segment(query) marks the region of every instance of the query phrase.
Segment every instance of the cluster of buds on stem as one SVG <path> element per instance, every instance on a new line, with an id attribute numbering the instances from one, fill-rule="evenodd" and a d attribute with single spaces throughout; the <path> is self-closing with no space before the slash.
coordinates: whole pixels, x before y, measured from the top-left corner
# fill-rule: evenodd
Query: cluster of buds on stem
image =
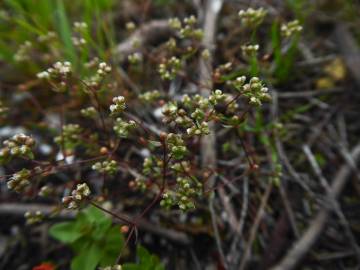
<path id="1" fill-rule="evenodd" d="M 33 154 L 32 150 L 35 144 L 35 142 L 33 138 L 24 134 L 17 134 L 15 135 L 9 139 L 4 141 L 3 143 L 4 147 L 0 150 L 0 161 L 5 162 L 9 161 L 11 158 L 16 157 L 21 157 L 28 158 L 32 159 L 34 155 Z"/>
<path id="2" fill-rule="evenodd" d="M 79 32 L 81 32 L 87 30 L 88 26 L 86 22 L 74 22 L 73 27 L 74 31 Z"/>
<path id="3" fill-rule="evenodd" d="M 91 193 L 89 188 L 87 184 L 85 183 L 81 183 L 83 184 L 78 184 L 74 190 L 72 191 L 70 196 L 63 197 L 62 201 L 65 207 L 69 209 L 78 209 L 89 197 Z"/>
<path id="4" fill-rule="evenodd" d="M 251 57 L 256 55 L 259 49 L 259 45 L 257 44 L 253 44 L 255 45 L 245 45 L 241 46 L 242 52 L 245 57 Z"/>
<path id="5" fill-rule="evenodd" d="M 236 89 L 249 99 L 249 104 L 257 106 L 261 106 L 263 101 L 267 101 L 271 100 L 271 97 L 268 92 L 268 88 L 264 86 L 264 83 L 257 77 L 252 77 L 249 82 L 245 84 L 246 79 L 243 75 L 242 77 L 238 77 L 233 83 Z"/>
<path id="6" fill-rule="evenodd" d="M 176 181 L 177 185 L 176 191 L 171 191 L 169 190 L 164 193 L 161 200 L 160 205 L 168 209 L 176 205 L 183 211 L 187 211 L 195 208 L 194 199 L 202 194 L 202 184 L 194 178 L 184 177 L 178 177 Z"/>
<path id="7" fill-rule="evenodd" d="M 169 59 L 167 59 L 160 64 L 158 69 L 160 76 L 163 80 L 170 80 L 174 79 L 180 70 L 181 66 L 181 60 L 174 56 Z"/>
<path id="8" fill-rule="evenodd" d="M 300 24 L 298 20 L 293 20 L 295 21 L 288 22 L 287 24 L 283 24 L 281 27 L 281 32 L 282 36 L 286 37 L 290 37 L 296 34 L 301 32 L 303 29 L 303 28 Z"/>
<path id="9" fill-rule="evenodd" d="M 178 31 L 180 37 L 183 38 L 193 38 L 199 40 L 203 37 L 203 32 L 200 28 L 196 28 L 197 22 L 197 20 L 195 16 L 191 15 L 191 16 L 184 18 L 183 22 L 182 22 L 177 18 L 173 18 L 169 20 L 169 23 L 170 27 L 177 31 Z"/>
<path id="10" fill-rule="evenodd" d="M 154 102 L 156 100 L 160 98 L 160 96 L 161 96 L 159 91 L 158 90 L 154 90 L 152 91 L 148 91 L 140 95 L 139 96 L 140 100 L 146 103 Z"/>
<path id="11" fill-rule="evenodd" d="M 99 63 L 97 71 L 97 74 L 101 77 L 105 76 L 105 75 L 110 73 L 112 69 L 111 66 L 110 67 L 107 63 L 103 62 L 100 62 L 102 63 Z"/>
<path id="12" fill-rule="evenodd" d="M 114 124 L 114 126 L 113 128 L 116 134 L 121 138 L 127 138 L 132 130 L 136 128 L 136 122 L 132 120 L 126 121 L 121 118 L 117 118 Z"/>
<path id="13" fill-rule="evenodd" d="M 72 72 L 72 66 L 70 62 L 66 61 L 64 62 L 57 62 L 50 68 L 49 68 L 45 71 L 44 71 L 37 73 L 37 77 L 40 79 L 44 79 L 49 80 L 52 84 L 54 88 L 54 90 L 58 92 L 62 92 L 66 91 L 68 81 Z"/>
<path id="14" fill-rule="evenodd" d="M 38 191 L 38 195 L 41 197 L 45 197 L 44 198 L 48 197 L 54 192 L 53 188 L 47 185 L 43 186 L 42 186 L 39 192 Z"/>
<path id="15" fill-rule="evenodd" d="M 97 114 L 97 110 L 92 106 L 88 107 L 83 109 L 82 108 L 80 112 L 84 117 L 91 118 L 95 118 Z"/>
<path id="16" fill-rule="evenodd" d="M 139 64 L 143 59 L 143 55 L 139 52 L 134 52 L 136 53 L 133 53 L 128 56 L 128 60 L 130 64 L 135 65 Z"/>
<path id="17" fill-rule="evenodd" d="M 125 99 L 123 96 L 117 96 L 112 99 L 113 103 L 113 104 L 110 105 L 110 111 L 112 115 L 115 115 L 121 113 L 125 110 L 126 106 Z"/>
<path id="18" fill-rule="evenodd" d="M 182 135 L 172 133 L 168 133 L 166 138 L 166 142 L 169 149 L 172 157 L 175 159 L 182 159 L 186 155 L 187 151 L 184 141 L 181 136 Z"/>
<path id="19" fill-rule="evenodd" d="M 144 159 L 143 166 L 143 171 L 142 169 L 143 174 L 147 176 L 151 176 L 155 178 L 157 178 L 161 177 L 163 162 L 162 160 L 158 160 L 158 161 L 153 157 L 148 157 Z"/>
<path id="20" fill-rule="evenodd" d="M 87 86 L 87 88 L 91 87 L 92 89 L 97 90 L 100 88 L 101 84 L 104 80 L 106 76 L 110 73 L 112 69 L 111 66 L 104 62 L 100 62 L 97 67 L 97 69 L 95 75 L 91 76 L 91 77 L 84 80 Z M 87 64 L 92 67 L 96 65 L 98 61 L 96 58 L 94 59 Z M 85 89 L 85 91 L 88 91 L 90 89 Z"/>
<path id="21" fill-rule="evenodd" d="M 30 50 L 32 49 L 33 45 L 30 41 L 26 41 L 22 44 L 21 44 L 18 50 L 14 56 L 14 60 L 18 62 L 20 62 L 25 61 L 30 59 Z"/>
<path id="22" fill-rule="evenodd" d="M 38 42 L 43 43 L 49 42 L 53 40 L 57 37 L 57 34 L 54 32 L 52 31 L 50 31 L 44 34 L 39 36 L 37 39 Z"/>
<path id="23" fill-rule="evenodd" d="M 27 211 L 24 215 L 24 216 L 26 220 L 26 224 L 31 225 L 38 223 L 39 223 L 44 219 L 44 215 L 40 212 L 42 211 L 37 211 L 33 212 Z"/>
<path id="24" fill-rule="evenodd" d="M 256 27 L 260 24 L 261 24 L 263 20 L 267 13 L 267 12 L 265 9 L 261 8 L 257 9 L 249 8 L 246 10 L 240 10 L 239 13 L 238 13 L 242 23 L 243 24 L 248 27 Z"/>
<path id="25" fill-rule="evenodd" d="M 72 39 L 73 45 L 76 47 L 82 47 L 87 43 L 84 37 L 84 35 L 88 27 L 86 23 L 84 22 L 74 22 L 73 27 L 74 32 L 78 35 L 77 36 L 73 36 Z"/>
<path id="26" fill-rule="evenodd" d="M 106 160 L 104 161 L 95 163 L 92 167 L 92 169 L 97 171 L 100 173 L 104 174 L 115 175 L 118 170 L 118 165 L 116 161 L 114 160 Z"/>
<path id="27" fill-rule="evenodd" d="M 59 136 L 55 137 L 54 141 L 59 145 L 65 144 L 64 145 L 67 150 L 68 149 L 73 149 L 73 148 L 81 143 L 81 135 L 83 130 L 82 129 L 78 124 L 67 124 L 62 127 L 62 134 Z"/>
<path id="28" fill-rule="evenodd" d="M 30 171 L 26 169 L 22 169 L 21 171 L 17 172 L 12 175 L 7 183 L 7 187 L 11 190 L 13 190 L 19 193 L 24 192 L 25 190 L 30 184 L 31 171 Z"/>

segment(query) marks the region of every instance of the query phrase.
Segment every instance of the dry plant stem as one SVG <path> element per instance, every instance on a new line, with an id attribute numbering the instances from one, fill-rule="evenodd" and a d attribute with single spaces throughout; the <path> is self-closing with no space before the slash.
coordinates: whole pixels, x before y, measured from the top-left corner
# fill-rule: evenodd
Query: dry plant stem
<path id="1" fill-rule="evenodd" d="M 345 233 L 355 252 L 359 264 L 360 266 L 360 249 L 353 234 L 348 221 L 347 220 L 339 204 L 336 199 L 332 198 L 329 199 L 333 199 L 330 202 L 340 220 L 340 224 L 344 227 Z M 308 145 L 304 145 L 303 150 L 305 154 L 308 159 L 311 166 L 316 175 L 319 179 L 321 184 L 327 193 L 331 192 L 330 191 L 330 187 L 329 184 L 327 180 L 322 173 L 321 169 L 319 165 L 316 160 L 316 159 Z"/>
<path id="2" fill-rule="evenodd" d="M 341 53 L 350 72 L 358 87 L 360 87 L 360 50 L 355 39 L 349 30 L 344 23 L 338 23 L 335 29 L 335 37 L 339 47 Z"/>
<path id="3" fill-rule="evenodd" d="M 107 131 L 104 118 L 102 111 L 101 104 L 95 89 L 87 84 L 87 83 L 80 79 L 79 80 L 87 89 L 92 95 L 94 99 L 93 105 L 94 105 L 96 109 L 100 119 L 102 128 L 105 131 Z"/>
<path id="4" fill-rule="evenodd" d="M 128 245 L 129 241 L 134 233 L 135 232 L 137 236 L 137 228 L 139 220 L 158 202 L 160 200 L 163 193 L 165 189 L 166 183 L 166 178 L 168 163 L 169 163 L 171 158 L 167 158 L 167 149 L 165 140 L 162 140 L 163 153 L 162 160 L 163 164 L 162 173 L 162 180 L 161 187 L 157 195 L 156 196 L 146 208 L 142 211 L 140 215 L 137 216 L 131 224 L 131 229 L 125 243 L 121 249 L 116 261 L 118 262 L 119 264 L 121 259 L 123 252 Z"/>
<path id="5" fill-rule="evenodd" d="M 203 48 L 210 50 L 210 56 L 206 59 L 203 57 L 200 58 L 199 69 L 200 76 L 199 77 L 199 84 L 207 87 L 200 86 L 200 94 L 203 96 L 208 97 L 210 93 L 209 89 L 212 89 L 212 55 L 214 51 L 215 46 L 216 26 L 217 18 L 223 4 L 223 0 L 209 0 L 204 3 L 205 7 L 205 15 L 203 29 L 204 34 L 202 42 Z M 202 166 L 205 167 L 210 167 L 216 171 L 216 140 L 215 127 L 213 123 L 209 123 L 210 134 L 201 138 L 201 144 Z M 215 177 L 211 177 L 208 182 L 208 187 L 212 187 L 215 182 Z"/>
<path id="6" fill-rule="evenodd" d="M 215 241 L 220 257 L 222 265 L 224 265 L 225 269 L 227 268 L 226 265 L 227 265 L 224 251 L 222 247 L 222 243 L 221 239 L 217 225 L 216 217 L 217 217 L 215 212 L 214 205 L 214 194 L 212 193 L 210 198 L 209 201 L 209 208 L 211 216 L 212 225 L 214 233 Z"/>
<path id="7" fill-rule="evenodd" d="M 221 201 L 228 216 L 228 221 L 230 226 L 234 232 L 239 233 L 238 231 L 239 227 L 237 218 L 236 217 L 234 209 L 231 203 L 231 201 L 224 188 L 225 187 L 220 186 L 218 189 L 218 193 Z"/>
<path id="8" fill-rule="evenodd" d="M 296 222 L 295 215 L 292 209 L 285 186 L 284 185 L 284 179 L 280 179 L 279 189 L 281 197 L 283 201 L 287 214 L 289 220 L 293 230 L 294 234 L 297 238 L 299 237 L 299 233 Z M 275 129 L 274 135 L 275 139 L 275 145 L 282 161 L 288 162 L 287 167 L 291 170 L 293 170 L 293 169 L 289 162 L 283 149 L 283 147 L 278 135 L 278 133 Z M 272 95 L 273 100 L 271 110 L 272 121 L 274 122 L 278 122 L 278 113 L 279 109 L 278 102 L 278 92 L 274 89 L 273 88 Z M 296 177 L 298 176 L 296 172 L 294 171 L 293 173 Z M 268 152 L 269 156 L 271 156 L 270 152 L 269 154 Z"/>
<path id="9" fill-rule="evenodd" d="M 269 182 L 267 186 L 263 196 L 262 197 L 261 203 L 258 210 L 253 225 L 252 223 L 249 239 L 247 243 L 243 257 L 240 265 L 239 270 L 244 270 L 246 266 L 251 252 L 252 246 L 257 234 L 257 232 L 263 217 L 265 213 L 265 209 L 272 190 L 273 186 L 272 182 Z"/>
<path id="10" fill-rule="evenodd" d="M 324 206 L 318 213 L 310 223 L 308 227 L 300 239 L 294 243 L 293 247 L 289 250 L 285 256 L 277 265 L 272 268 L 272 270 L 287 270 L 294 269 L 301 260 L 310 250 L 313 245 L 317 240 L 321 234 L 331 213 L 331 208 Z M 340 169 L 336 175 L 331 185 L 327 196 L 330 201 L 335 200 L 340 194 L 346 183 L 348 178 L 352 172 L 352 168 L 346 162 Z M 359 161 L 360 155 L 360 143 L 354 147 L 352 153 L 351 151 L 351 156 L 355 163 Z"/>
<path id="11" fill-rule="evenodd" d="M 239 258 L 240 259 L 238 255 L 239 251 L 237 250 L 238 242 L 243 240 L 243 231 L 248 211 L 249 199 L 249 180 L 247 176 L 246 175 L 243 179 L 243 192 L 240 216 L 238 234 L 235 236 L 231 246 L 231 253 L 230 251 L 231 257 L 231 262 L 235 263 L 239 262 Z"/>
<path id="12" fill-rule="evenodd" d="M 31 212 L 40 211 L 46 216 L 52 219 L 58 219 L 63 220 L 74 219 L 77 214 L 73 211 L 63 211 L 55 215 L 55 213 L 61 209 L 56 207 L 48 205 L 39 204 L 9 203 L 0 203 L 0 215 L 7 215 L 19 217 L 23 217 L 27 211 Z M 138 228 L 145 231 L 158 235 L 176 243 L 183 245 L 188 245 L 192 242 L 190 239 L 185 233 L 168 228 L 161 227 L 157 224 L 154 224 L 144 219 L 140 219 L 138 222 Z M 125 216 L 129 217 L 131 216 L 127 213 L 116 214 L 123 217 Z M 118 224 L 117 218 L 113 221 Z M 121 220 L 120 223 L 124 223 Z"/>
<path id="13" fill-rule="evenodd" d="M 125 223 L 129 225 L 134 225 L 134 223 L 127 218 L 124 217 L 117 214 L 102 207 L 96 203 L 92 201 L 91 203 L 90 201 L 90 204 L 102 211 Z"/>
<path id="14" fill-rule="evenodd" d="M 147 23 L 143 25 L 137 30 L 127 39 L 116 47 L 114 53 L 115 55 L 119 56 L 121 61 L 127 59 L 127 56 L 139 50 L 139 48 L 143 47 L 148 44 L 153 43 L 158 40 L 165 39 L 174 34 L 173 29 L 169 25 L 168 20 L 155 20 Z M 134 45 L 137 44 L 137 46 Z"/>

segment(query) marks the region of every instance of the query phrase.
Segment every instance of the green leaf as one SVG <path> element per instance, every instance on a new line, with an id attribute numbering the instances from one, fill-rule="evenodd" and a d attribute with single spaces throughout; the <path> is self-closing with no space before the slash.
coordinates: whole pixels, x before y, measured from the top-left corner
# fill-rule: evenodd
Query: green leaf
<path id="1" fill-rule="evenodd" d="M 79 239 L 82 235 L 82 233 L 75 224 L 75 222 L 62 222 L 64 223 L 59 223 L 52 226 L 49 231 L 50 235 L 54 238 L 64 243 L 72 243 Z"/>
<path id="2" fill-rule="evenodd" d="M 161 264 L 160 260 L 157 256 L 153 255 L 152 255 L 143 247 L 139 245 L 137 248 L 137 255 L 139 259 L 139 263 L 135 264 L 133 263 L 128 263 L 123 265 L 123 269 L 126 270 L 163 270 L 165 269 L 163 265 Z"/>
<path id="3" fill-rule="evenodd" d="M 122 234 L 121 234 L 119 226 L 114 226 L 106 232 L 106 237 L 105 242 L 103 246 L 104 248 L 104 252 L 103 257 L 102 257 L 100 262 L 101 266 L 113 265 L 115 262 L 118 256 L 120 251 L 123 247 L 124 243 L 124 239 Z"/>
<path id="4" fill-rule="evenodd" d="M 120 231 L 119 226 L 115 226 L 111 227 L 112 221 L 110 217 L 94 206 L 91 206 L 78 213 L 75 221 L 60 223 L 51 227 L 50 234 L 56 239 L 64 243 L 69 244 L 77 255 L 73 259 L 71 265 L 71 270 L 93 270 L 98 265 L 105 266 L 114 264 L 124 242 L 123 236 Z"/>
<path id="5" fill-rule="evenodd" d="M 56 23 L 59 33 L 60 31 L 60 36 L 64 45 L 65 52 L 66 56 L 72 63 L 76 63 L 76 54 L 75 49 L 73 45 L 72 40 L 71 28 L 68 19 L 64 4 L 62 0 L 57 0 L 56 3 L 57 14 L 56 19 Z"/>
<path id="6" fill-rule="evenodd" d="M 91 243 L 91 244 L 87 246 L 72 260 L 71 265 L 71 270 L 94 270 L 99 263 L 101 258 L 103 255 L 103 250 L 101 246 L 100 246 L 96 243 Z"/>
<path id="7" fill-rule="evenodd" d="M 82 211 L 85 215 L 89 222 L 96 224 L 102 224 L 102 223 L 110 221 L 111 223 L 111 219 L 106 215 L 105 215 L 103 211 L 93 206 L 88 207 Z"/>

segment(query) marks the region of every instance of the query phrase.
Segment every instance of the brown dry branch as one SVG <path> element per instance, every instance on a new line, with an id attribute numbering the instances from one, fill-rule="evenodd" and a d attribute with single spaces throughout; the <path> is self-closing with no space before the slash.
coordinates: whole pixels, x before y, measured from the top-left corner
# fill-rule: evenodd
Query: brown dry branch
<path id="1" fill-rule="evenodd" d="M 205 49 L 209 50 L 210 54 L 207 59 L 201 58 L 199 65 L 199 73 L 200 95 L 208 97 L 210 93 L 208 89 L 212 89 L 212 60 L 215 47 L 216 26 L 217 18 L 222 6 L 223 2 L 222 0 L 208 0 L 205 4 L 205 15 L 203 28 L 204 34 L 202 44 Z M 213 124 L 209 124 L 210 134 L 202 137 L 201 141 L 201 145 L 202 163 L 203 167 L 209 167 L 213 170 L 216 170 L 216 140 L 215 127 Z M 208 187 L 213 187 L 215 180 L 214 176 L 209 179 L 208 183 Z"/>
<path id="2" fill-rule="evenodd" d="M 138 51 L 145 46 L 159 42 L 159 40 L 166 40 L 170 36 L 174 34 L 173 29 L 169 25 L 168 20 L 153 20 L 143 25 L 137 30 L 128 38 L 119 44 L 115 49 L 114 54 L 118 56 L 121 61 L 127 58 L 131 54 Z"/>
<path id="3" fill-rule="evenodd" d="M 323 206 L 318 213 L 313 219 L 310 223 L 308 227 L 299 240 L 294 243 L 292 247 L 277 265 L 270 269 L 274 270 L 287 270 L 294 269 L 301 260 L 310 251 L 312 247 L 320 236 L 328 220 L 333 209 L 326 206 Z M 350 165 L 346 162 L 339 170 L 330 186 L 327 198 L 331 201 L 335 200 L 339 196 L 343 189 L 346 183 L 348 178 L 351 174 L 353 170 Z M 352 159 L 356 162 L 360 159 L 360 144 L 356 145 L 351 152 Z"/>
<path id="4" fill-rule="evenodd" d="M 49 205 L 22 203 L 0 203 L 0 216 L 5 215 L 9 215 L 23 217 L 26 212 L 33 212 L 38 211 L 42 212 L 46 216 L 51 216 L 57 208 L 53 206 Z M 162 227 L 157 224 L 154 224 L 148 221 L 143 218 L 137 219 L 137 227 L 142 230 L 158 235 L 176 243 L 184 245 L 192 244 L 190 238 L 184 233 L 170 229 Z M 55 219 L 71 219 L 75 218 L 75 212 L 71 211 L 62 211 L 56 215 Z M 126 213 L 122 213 L 118 215 L 130 217 L 130 215 Z M 118 210 L 113 212 L 118 214 Z"/>

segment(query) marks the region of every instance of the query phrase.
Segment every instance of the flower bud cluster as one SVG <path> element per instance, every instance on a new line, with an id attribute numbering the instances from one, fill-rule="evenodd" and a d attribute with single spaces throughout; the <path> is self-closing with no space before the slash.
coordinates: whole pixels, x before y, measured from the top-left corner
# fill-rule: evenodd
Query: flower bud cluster
<path id="1" fill-rule="evenodd" d="M 45 71 L 41 72 L 37 74 L 37 77 L 41 79 L 47 79 L 54 78 L 58 79 L 59 77 L 63 81 L 72 71 L 71 63 L 67 61 L 63 62 L 59 62 L 58 60 L 51 68 L 49 68 Z"/>
<path id="2" fill-rule="evenodd" d="M 53 192 L 54 191 L 52 187 L 45 185 L 46 186 L 42 186 L 39 192 L 38 191 L 38 195 L 41 197 L 44 197 L 45 198 L 50 196 Z"/>
<path id="3" fill-rule="evenodd" d="M 186 129 L 188 135 L 192 136 L 197 135 L 205 135 L 209 133 L 208 123 L 205 120 L 205 115 L 206 111 L 209 107 L 210 103 L 208 99 L 203 97 L 199 95 L 195 95 L 192 99 L 188 95 L 184 95 L 182 99 L 182 103 L 181 105 L 185 108 L 178 108 L 177 103 L 171 102 L 167 103 L 162 109 L 163 118 L 163 122 L 168 124 L 173 123 L 181 127 Z"/>
<path id="4" fill-rule="evenodd" d="M 104 62 L 100 62 L 102 63 L 99 63 L 97 71 L 97 74 L 101 77 L 105 76 L 105 75 L 110 73 L 112 69 L 111 66 Z"/>
<path id="5" fill-rule="evenodd" d="M 216 105 L 217 104 L 225 101 L 226 97 L 226 96 L 221 90 L 217 89 L 218 90 L 213 91 L 209 97 L 209 101 L 212 105 Z"/>
<path id="6" fill-rule="evenodd" d="M 24 215 L 24 216 L 26 220 L 26 224 L 31 225 L 38 223 L 39 223 L 44 219 L 44 215 L 40 212 L 42 211 L 37 211 L 33 212 L 27 211 Z"/>
<path id="7" fill-rule="evenodd" d="M 267 101 L 271 100 L 271 97 L 268 92 L 268 88 L 264 86 L 263 82 L 257 77 L 252 77 L 249 82 L 249 83 L 243 85 L 236 89 L 238 89 L 245 96 L 249 99 L 249 103 L 256 106 L 261 106 L 263 101 Z M 239 77 L 239 81 L 236 80 L 238 84 L 237 86 L 241 85 L 241 83 L 245 82 L 244 77 Z"/>
<path id="8" fill-rule="evenodd" d="M 81 32 L 87 30 L 88 26 L 86 22 L 74 22 L 73 27 L 74 31 L 79 32 Z"/>
<path id="9" fill-rule="evenodd" d="M 186 130 L 188 135 L 190 136 L 194 136 L 207 135 L 210 133 L 209 126 L 207 122 L 203 122 L 198 125 L 194 125 Z"/>
<path id="10" fill-rule="evenodd" d="M 144 159 L 142 173 L 147 176 L 152 176 L 153 178 L 157 178 L 161 177 L 162 169 L 163 165 L 163 161 L 161 160 L 157 160 L 153 157 L 148 157 Z"/>
<path id="11" fill-rule="evenodd" d="M 118 170 L 118 165 L 116 161 L 114 160 L 106 160 L 104 161 L 95 163 L 92 167 L 92 169 L 97 171 L 100 173 L 104 174 L 115 175 Z"/>
<path id="12" fill-rule="evenodd" d="M 213 78 L 216 80 L 225 80 L 221 78 L 223 77 L 222 76 L 226 75 L 226 74 L 231 72 L 233 69 L 233 64 L 231 62 L 227 62 L 227 63 L 220 65 L 217 67 L 215 69 L 213 73 Z"/>
<path id="13" fill-rule="evenodd" d="M 88 68 L 94 68 L 98 65 L 100 60 L 99 59 L 98 57 L 93 57 L 93 58 L 89 60 L 89 61 L 84 64 L 85 67 Z"/>
<path id="14" fill-rule="evenodd" d="M 159 66 L 158 71 L 160 75 L 160 77 L 164 80 L 173 80 L 176 76 L 180 70 L 181 66 L 181 60 L 174 56 L 169 59 L 167 59 L 162 63 Z"/>
<path id="15" fill-rule="evenodd" d="M 177 31 L 178 31 L 180 37 L 183 38 L 194 38 L 199 40 L 201 39 L 203 35 L 203 31 L 201 29 L 197 28 L 196 29 L 197 21 L 196 17 L 192 15 L 193 16 L 186 17 L 182 22 L 177 18 L 173 18 L 169 20 L 169 23 L 170 27 Z"/>
<path id="16" fill-rule="evenodd" d="M 189 161 L 179 161 L 181 162 L 176 162 L 170 167 L 175 173 L 182 174 L 189 174 L 190 172 L 190 165 Z"/>
<path id="17" fill-rule="evenodd" d="M 183 211 L 186 211 L 195 208 L 194 200 L 196 196 L 201 196 L 202 192 L 202 184 L 195 179 L 187 177 L 178 177 L 176 181 L 177 185 L 176 191 L 168 191 L 163 194 L 160 204 L 164 207 L 168 209 L 176 205 Z"/>
<path id="18" fill-rule="evenodd" d="M 57 34 L 54 32 L 52 31 L 50 31 L 44 34 L 39 36 L 37 39 L 38 42 L 43 43 L 49 42 L 53 40 L 57 37 Z"/>
<path id="19" fill-rule="evenodd" d="M 6 161 L 14 157 L 20 157 L 33 158 L 33 154 L 32 150 L 35 144 L 35 142 L 33 138 L 24 134 L 17 134 L 15 135 L 9 139 L 4 141 L 3 143 L 4 147 L 0 150 L 0 160 Z"/>
<path id="20" fill-rule="evenodd" d="M 128 61 L 131 63 L 129 64 L 135 65 L 140 63 L 143 59 L 143 57 L 141 53 L 137 52 L 133 53 L 128 56 Z"/>
<path id="21" fill-rule="evenodd" d="M 126 106 L 125 99 L 123 96 L 117 96 L 112 99 L 113 103 L 113 104 L 110 105 L 110 111 L 112 115 L 115 115 L 121 113 L 125 110 Z"/>
<path id="22" fill-rule="evenodd" d="M 91 193 L 89 188 L 87 184 L 85 183 L 81 183 L 83 184 L 78 184 L 74 190 L 72 191 L 70 196 L 63 197 L 62 201 L 65 207 L 69 209 L 78 209 L 81 205 L 84 202 L 88 199 Z"/>
<path id="23" fill-rule="evenodd" d="M 13 190 L 19 193 L 24 192 L 27 186 L 28 187 L 30 185 L 30 181 L 31 171 L 30 171 L 26 169 L 22 169 L 21 171 L 17 172 L 12 175 L 7 183 L 7 187 L 11 190 Z"/>
<path id="24" fill-rule="evenodd" d="M 237 77 L 235 80 L 231 81 L 231 83 L 235 88 L 238 91 L 242 91 L 243 89 L 243 87 L 246 81 L 246 76 L 239 76 L 241 77 Z"/>
<path id="25" fill-rule="evenodd" d="M 66 61 L 64 62 L 57 62 L 50 68 L 49 68 L 45 71 L 44 71 L 37 73 L 37 77 L 40 79 L 44 79 L 48 80 L 52 82 L 54 87 L 54 90 L 58 92 L 65 92 L 66 90 L 67 83 L 72 72 L 72 66 L 70 62 Z"/>
<path id="26" fill-rule="evenodd" d="M 120 118 L 117 118 L 114 124 L 114 126 L 113 128 L 116 134 L 121 138 L 126 138 L 128 137 L 130 132 L 136 128 L 136 122 L 132 120 L 126 121 Z"/>
<path id="27" fill-rule="evenodd" d="M 257 9 L 249 8 L 246 10 L 240 10 L 238 14 L 241 20 L 242 24 L 249 27 L 255 27 L 262 23 L 263 20 L 267 13 L 267 12 L 265 9 L 261 8 Z"/>
<path id="28" fill-rule="evenodd" d="M 241 49 L 244 56 L 247 57 L 255 56 L 257 53 L 259 49 L 259 45 L 257 44 L 253 44 L 255 45 L 245 45 L 241 46 Z"/>
<path id="29" fill-rule="evenodd" d="M 131 32 L 135 30 L 136 26 L 136 24 L 132 21 L 128 21 L 130 22 L 127 22 L 125 26 L 127 28 L 125 29 Z"/>
<path id="30" fill-rule="evenodd" d="M 89 118 L 95 118 L 97 114 L 97 113 L 96 109 L 92 106 L 85 108 L 80 111 L 83 116 Z"/>
<path id="31" fill-rule="evenodd" d="M 87 43 L 85 37 L 84 39 L 84 34 L 88 27 L 86 23 L 84 22 L 74 22 L 73 27 L 74 32 L 78 35 L 72 37 L 72 42 L 74 46 L 80 48 L 84 46 Z"/>
<path id="32" fill-rule="evenodd" d="M 84 38 L 80 37 L 73 36 L 71 39 L 74 46 L 80 48 L 87 44 L 86 40 Z"/>
<path id="33" fill-rule="evenodd" d="M 135 190 L 139 190 L 139 191 L 143 192 L 145 191 L 147 186 L 146 183 L 145 178 L 141 177 L 137 177 L 134 181 L 131 182 L 132 186 Z"/>
<path id="34" fill-rule="evenodd" d="M 182 26 L 182 25 L 181 21 L 178 18 L 174 17 L 176 18 L 171 18 L 168 20 L 169 26 L 175 30 L 180 30 Z"/>
<path id="35" fill-rule="evenodd" d="M 60 145 L 64 144 L 66 149 L 67 148 L 71 149 L 73 148 L 77 145 L 81 143 L 81 135 L 83 130 L 82 129 L 78 124 L 67 124 L 62 127 L 62 135 L 55 137 L 54 141 L 58 144 Z"/>
<path id="36" fill-rule="evenodd" d="M 161 97 L 159 96 L 161 96 L 159 91 L 158 90 L 154 90 L 152 91 L 148 91 L 144 93 L 139 95 L 140 100 L 142 100 L 144 102 L 148 103 L 153 102 L 158 99 Z"/>
<path id="37" fill-rule="evenodd" d="M 33 44 L 29 41 L 25 41 L 24 43 L 20 45 L 18 50 L 14 56 L 14 60 L 17 62 L 20 62 L 25 61 L 30 59 L 30 55 L 29 55 L 31 50 L 33 46 Z"/>
<path id="38" fill-rule="evenodd" d="M 168 50 L 173 51 L 177 48 L 177 43 L 175 39 L 174 38 L 170 38 L 166 43 L 165 45 Z"/>
<path id="39" fill-rule="evenodd" d="M 100 62 L 98 65 L 95 75 L 94 75 L 89 78 L 87 78 L 84 80 L 86 84 L 94 89 L 97 89 L 106 76 L 111 72 L 112 68 L 108 64 L 104 62 Z M 87 64 L 89 67 L 93 67 L 97 64 L 99 60 L 96 58 L 95 58 L 88 63 Z"/>
<path id="40" fill-rule="evenodd" d="M 300 24 L 298 20 L 293 20 L 295 21 L 288 22 L 287 24 L 283 24 L 281 27 L 281 32 L 282 36 L 286 37 L 290 37 L 296 34 L 301 32 L 303 29 L 303 28 Z"/>
<path id="41" fill-rule="evenodd" d="M 181 136 L 182 135 L 171 133 L 169 133 L 166 138 L 167 147 L 169 148 L 171 155 L 173 158 L 178 160 L 184 158 L 188 150 L 187 149 L 185 145 L 184 141 Z"/>

